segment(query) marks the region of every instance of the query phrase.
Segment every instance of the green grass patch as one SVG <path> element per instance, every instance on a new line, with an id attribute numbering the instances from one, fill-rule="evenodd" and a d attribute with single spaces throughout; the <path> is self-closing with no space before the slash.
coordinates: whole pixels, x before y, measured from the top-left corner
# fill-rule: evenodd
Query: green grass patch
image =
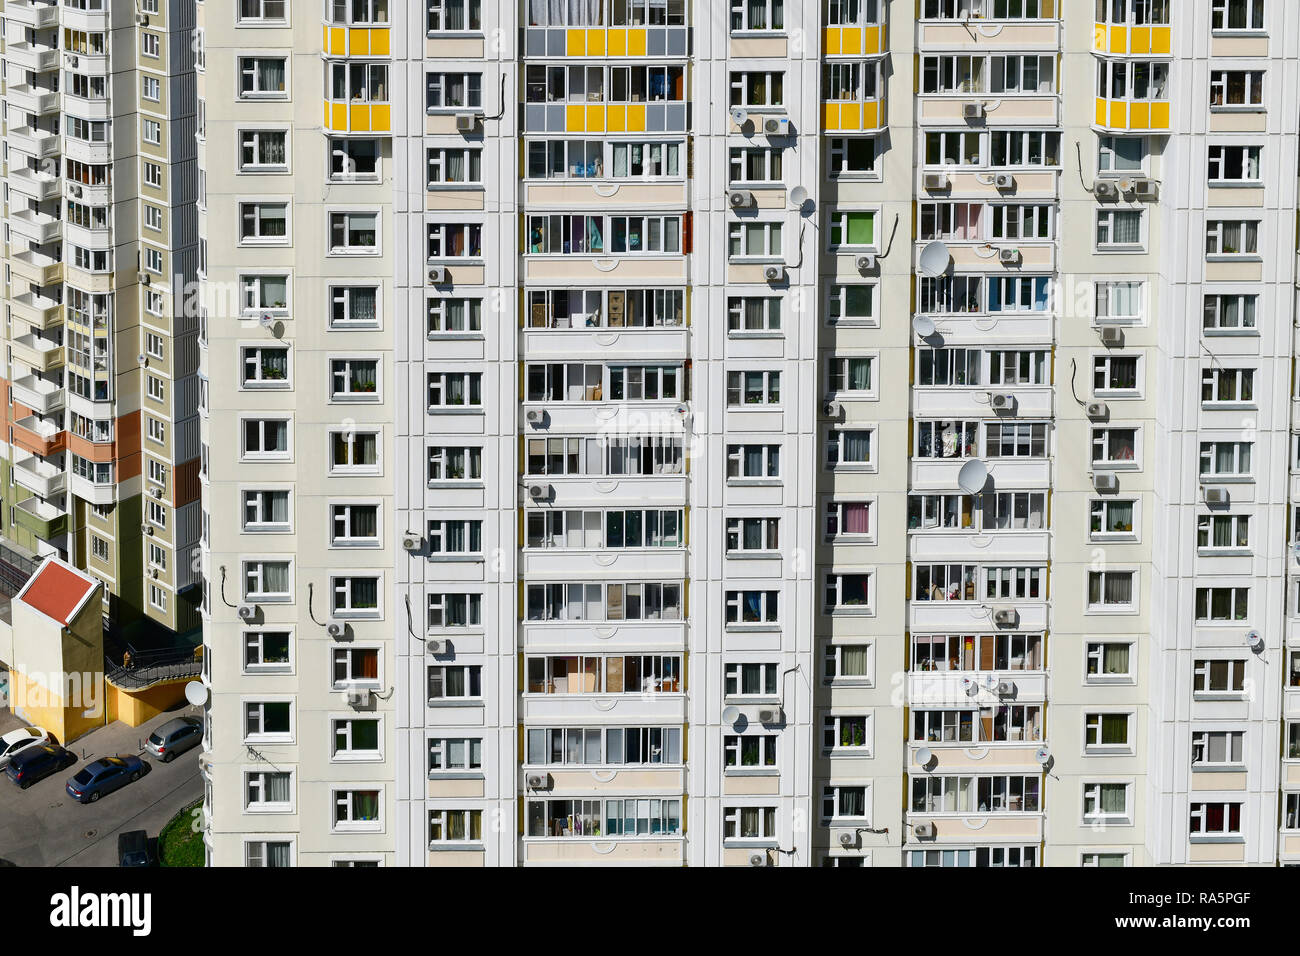
<path id="1" fill-rule="evenodd" d="M 183 809 L 164 826 L 158 837 L 158 853 L 161 867 L 203 867 L 205 859 L 203 836 L 201 826 L 202 804 L 200 800 Z"/>

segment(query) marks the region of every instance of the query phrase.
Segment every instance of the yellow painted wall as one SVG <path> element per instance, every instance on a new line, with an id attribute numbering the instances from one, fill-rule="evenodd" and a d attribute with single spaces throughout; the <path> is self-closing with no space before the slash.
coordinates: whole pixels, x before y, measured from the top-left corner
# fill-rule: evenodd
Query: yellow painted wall
<path id="1" fill-rule="evenodd" d="M 185 700 L 184 687 L 190 678 L 186 678 L 154 685 L 139 691 L 131 691 L 108 684 L 108 719 L 121 721 L 131 727 L 136 727 L 169 710 Z"/>
<path id="2" fill-rule="evenodd" d="M 92 680 L 93 696 L 75 699 L 68 705 L 63 694 L 48 690 L 19 671 L 11 670 L 10 675 L 11 698 L 14 713 L 29 723 L 53 733 L 58 743 L 66 745 L 107 722 L 102 704 L 104 683 L 101 673 L 95 674 Z M 96 702 L 96 706 L 89 709 L 84 701 Z"/>

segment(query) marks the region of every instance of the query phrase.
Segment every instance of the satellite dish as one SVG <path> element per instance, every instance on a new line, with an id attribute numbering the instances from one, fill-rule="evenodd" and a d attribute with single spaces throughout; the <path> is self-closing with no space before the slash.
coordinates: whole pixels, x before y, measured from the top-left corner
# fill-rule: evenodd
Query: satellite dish
<path id="1" fill-rule="evenodd" d="M 918 259 L 918 269 L 924 276 L 934 278 L 942 275 L 946 272 L 951 258 L 948 248 L 944 242 L 936 240 L 930 242 L 922 249 Z"/>
<path id="2" fill-rule="evenodd" d="M 740 717 L 741 713 L 738 707 L 732 706 L 726 706 L 722 712 L 722 719 L 724 723 L 731 724 L 735 724 Z"/>
<path id="3" fill-rule="evenodd" d="M 736 107 L 731 109 L 730 116 L 737 126 L 743 126 L 746 122 L 748 118 L 748 113 L 742 108 Z"/>
<path id="4" fill-rule="evenodd" d="M 970 678 L 964 678 L 963 681 L 965 692 L 969 697 L 976 697 L 978 694 L 980 689 L 976 681 Z"/>
<path id="5" fill-rule="evenodd" d="M 963 465 L 958 475 L 957 482 L 960 489 L 968 494 L 974 495 L 982 490 L 988 478 L 988 467 L 982 460 L 972 459 Z"/>
<path id="6" fill-rule="evenodd" d="M 1265 642 L 1259 631 L 1255 630 L 1251 630 L 1246 635 L 1246 642 L 1249 647 L 1258 652 L 1264 648 Z"/>
<path id="7" fill-rule="evenodd" d="M 208 695 L 206 686 L 200 681 L 189 681 L 184 688 L 184 693 L 186 698 L 189 703 L 195 706 L 201 706 L 206 703 Z"/>
<path id="8" fill-rule="evenodd" d="M 796 186 L 789 191 L 789 200 L 791 204 L 797 208 L 802 208 L 807 202 L 809 198 L 808 190 L 802 186 Z"/>
<path id="9" fill-rule="evenodd" d="M 929 748 L 924 747 L 917 749 L 915 756 L 916 763 L 923 767 L 928 765 L 933 758 L 932 752 Z"/>
<path id="10" fill-rule="evenodd" d="M 914 331 L 921 339 L 926 339 L 935 334 L 936 328 L 934 321 L 927 316 L 923 315 L 918 315 L 913 319 L 912 326 Z"/>
<path id="11" fill-rule="evenodd" d="M 1035 757 L 1040 764 L 1048 764 L 1052 759 L 1050 751 L 1045 747 L 1040 747 L 1035 752 Z"/>

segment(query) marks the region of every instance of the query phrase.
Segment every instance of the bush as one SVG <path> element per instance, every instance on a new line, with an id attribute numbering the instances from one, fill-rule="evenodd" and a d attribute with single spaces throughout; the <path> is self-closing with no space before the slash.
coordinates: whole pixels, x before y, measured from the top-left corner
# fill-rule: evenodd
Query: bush
<path id="1" fill-rule="evenodd" d="M 205 857 L 202 828 L 195 829 L 195 823 L 201 820 L 201 799 L 183 809 L 164 826 L 158 838 L 158 854 L 160 865 L 166 867 L 204 867 Z"/>

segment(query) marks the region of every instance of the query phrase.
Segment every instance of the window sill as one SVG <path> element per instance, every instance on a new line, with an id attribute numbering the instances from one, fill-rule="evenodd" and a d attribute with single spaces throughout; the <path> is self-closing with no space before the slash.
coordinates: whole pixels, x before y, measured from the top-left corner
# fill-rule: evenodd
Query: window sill
<path id="1" fill-rule="evenodd" d="M 728 330 L 727 337 L 733 340 L 756 339 L 781 339 L 785 337 L 783 331 L 777 330 L 744 331 Z"/>
<path id="2" fill-rule="evenodd" d="M 779 560 L 782 556 L 782 552 L 778 550 L 726 550 L 723 555 L 729 560 L 770 560 L 775 559 Z"/>
<path id="3" fill-rule="evenodd" d="M 443 414 L 480 415 L 485 413 L 485 406 L 446 406 L 437 405 L 433 406 L 427 406 L 427 414 Z"/>
<path id="4" fill-rule="evenodd" d="M 1267 107 L 1262 104 L 1227 104 L 1217 105 L 1211 104 L 1209 108 L 1211 114 L 1218 113 L 1267 113 Z"/>
<path id="5" fill-rule="evenodd" d="M 1209 189 L 1254 189 L 1263 188 L 1266 184 L 1261 180 L 1209 180 L 1207 184 Z"/>
<path id="6" fill-rule="evenodd" d="M 1212 328 L 1208 329 L 1202 328 L 1202 334 L 1206 337 L 1258 337 L 1260 334 L 1258 328 Z"/>
<path id="7" fill-rule="evenodd" d="M 1245 844 L 1245 836 L 1238 834 L 1232 835 L 1189 835 L 1189 842 L 1192 844 L 1221 844 L 1238 843 Z"/>
<path id="8" fill-rule="evenodd" d="M 832 606 L 824 609 L 824 614 L 828 616 L 839 617 L 875 617 L 875 611 L 873 607 L 841 606 Z"/>
<path id="9" fill-rule="evenodd" d="M 1084 612 L 1089 615 L 1100 616 L 1115 616 L 1134 615 L 1138 613 L 1136 606 L 1113 606 L 1099 605 L 1101 606 L 1087 605 Z"/>
<path id="10" fill-rule="evenodd" d="M 1140 461 L 1132 460 L 1122 460 L 1118 461 L 1094 461 L 1090 462 L 1092 470 L 1100 472 L 1134 472 L 1142 470 L 1142 465 Z"/>
<path id="11" fill-rule="evenodd" d="M 486 337 L 483 332 L 428 332 L 425 337 L 430 341 L 450 341 L 473 340 L 482 340 Z"/>
<path id="12" fill-rule="evenodd" d="M 289 525 L 281 526 L 251 527 L 246 526 L 242 529 L 242 533 L 247 534 L 258 534 L 262 535 L 275 534 L 285 534 L 292 533 L 292 527 Z"/>
<path id="13" fill-rule="evenodd" d="M 1240 264 L 1261 263 L 1264 261 L 1262 256 L 1253 253 L 1249 254 L 1239 254 L 1225 253 L 1211 254 L 1207 253 L 1205 257 L 1206 263 L 1227 264 L 1235 263 Z"/>
<path id="14" fill-rule="evenodd" d="M 728 623 L 724 627 L 725 631 L 733 633 L 770 633 L 775 632 L 779 633 L 782 629 L 781 625 L 777 624 Z"/>
<path id="15" fill-rule="evenodd" d="M 484 698 L 438 698 L 436 699 L 426 699 L 427 706 L 433 708 L 460 707 L 470 706 L 483 707 L 485 703 Z"/>
<path id="16" fill-rule="evenodd" d="M 256 815 L 283 814 L 291 814 L 295 812 L 295 808 L 289 804 L 274 804 L 270 805 L 246 805 L 243 811 L 245 814 Z"/>
<path id="17" fill-rule="evenodd" d="M 1193 773 L 1239 773 L 1247 771 L 1247 765 L 1243 763 L 1239 764 L 1205 765 L 1192 764 L 1191 769 Z"/>
<path id="18" fill-rule="evenodd" d="M 1099 532 L 1092 532 L 1089 536 L 1089 540 L 1094 542 L 1107 544 L 1116 543 L 1139 543 L 1139 537 L 1136 533 L 1128 532 L 1115 532 L 1111 533 Z"/>
<path id="19" fill-rule="evenodd" d="M 484 562 L 485 558 L 483 554 L 470 554 L 430 554 L 425 557 L 427 561 L 438 563 L 460 562 L 479 563 Z"/>
<path id="20" fill-rule="evenodd" d="M 429 781 L 472 780 L 485 780 L 485 774 L 482 772 L 464 771 L 430 771 L 427 775 Z"/>
<path id="21" fill-rule="evenodd" d="M 463 480 L 449 479 L 443 480 L 429 480 L 426 484 L 428 488 L 433 489 L 451 490 L 456 489 L 485 489 L 485 483 L 480 480 Z"/>
<path id="22" fill-rule="evenodd" d="M 757 767 L 759 768 L 745 767 L 726 767 L 724 770 L 724 777 L 779 777 L 780 773 L 779 768 Z"/>
<path id="23" fill-rule="evenodd" d="M 1253 476 L 1232 474 L 1222 475 L 1207 474 L 1203 473 L 1198 476 L 1199 483 L 1203 486 L 1208 485 L 1231 484 L 1250 484 L 1255 482 Z"/>
<path id="24" fill-rule="evenodd" d="M 755 478 L 729 477 L 726 482 L 729 487 L 779 487 L 783 484 L 781 478 Z"/>
<path id="25" fill-rule="evenodd" d="M 1247 696 L 1241 692 L 1219 692 L 1193 691 L 1193 701 L 1208 702 L 1246 702 Z"/>
<path id="26" fill-rule="evenodd" d="M 1254 554 L 1253 549 L 1248 548 L 1198 548 L 1196 553 L 1200 557 L 1248 557 Z"/>
<path id="27" fill-rule="evenodd" d="M 1258 408 L 1257 403 L 1250 401 L 1244 402 L 1204 401 L 1200 404 L 1203 411 L 1228 411 L 1253 410 Z"/>
<path id="28" fill-rule="evenodd" d="M 485 851 L 484 843 L 471 841 L 457 842 L 445 841 L 447 842 L 428 843 L 428 852 L 471 851 Z"/>

